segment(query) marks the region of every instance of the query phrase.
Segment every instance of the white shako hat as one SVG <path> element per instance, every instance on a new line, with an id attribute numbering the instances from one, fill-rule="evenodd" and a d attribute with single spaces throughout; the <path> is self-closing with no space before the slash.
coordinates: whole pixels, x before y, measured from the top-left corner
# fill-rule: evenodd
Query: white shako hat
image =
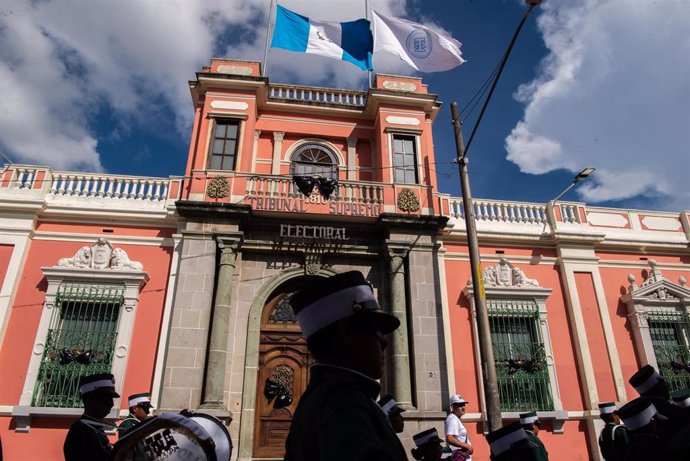
<path id="1" fill-rule="evenodd" d="M 498 456 L 509 450 L 517 442 L 528 439 L 526 431 L 522 428 L 521 423 L 517 421 L 490 433 L 485 437 L 490 446 L 490 451 L 493 456 Z"/>
<path id="2" fill-rule="evenodd" d="M 386 415 L 389 416 L 396 413 L 400 413 L 406 411 L 403 408 L 399 407 L 391 394 L 386 394 L 382 399 L 377 402 L 378 404 Z"/>
<path id="3" fill-rule="evenodd" d="M 617 411 L 617 407 L 615 403 L 616 402 L 605 402 L 607 403 L 602 403 L 598 404 L 598 409 L 599 407 L 600 414 L 611 414 Z"/>
<path id="4" fill-rule="evenodd" d="M 137 394 L 133 394 L 128 397 L 129 407 L 133 407 L 143 403 L 151 403 L 150 393 L 139 393 Z"/>
<path id="5" fill-rule="evenodd" d="M 432 428 L 413 435 L 413 439 L 414 443 L 417 448 L 421 447 L 429 443 L 443 443 L 443 439 L 440 438 L 436 429 Z"/>
<path id="6" fill-rule="evenodd" d="M 115 390 L 114 376 L 109 373 L 103 373 L 99 374 L 96 374 L 85 376 L 80 379 L 79 387 L 80 395 L 83 396 L 92 392 L 98 391 L 109 395 L 115 398 L 119 398 L 120 396 Z"/>
<path id="7" fill-rule="evenodd" d="M 645 365 L 636 372 L 629 380 L 629 382 L 634 389 L 642 396 L 649 392 L 653 388 L 663 379 L 655 369 L 650 365 Z"/>
<path id="8" fill-rule="evenodd" d="M 674 405 L 681 407 L 686 408 L 690 407 L 690 389 L 684 389 L 675 392 L 671 394 L 671 397 Z"/>
<path id="9" fill-rule="evenodd" d="M 618 414 L 626 427 L 630 430 L 636 430 L 649 424 L 657 413 L 657 411 L 650 398 L 640 397 L 631 401 L 624 405 L 618 410 Z"/>
<path id="10" fill-rule="evenodd" d="M 519 415 L 521 425 L 531 424 L 539 420 L 538 416 L 536 411 L 532 411 L 534 412 L 523 413 Z"/>
<path id="11" fill-rule="evenodd" d="M 384 334 L 389 333 L 399 327 L 400 321 L 394 316 L 383 311 L 375 297 L 372 289 L 360 271 L 350 271 L 319 280 L 314 284 L 300 290 L 291 297 L 290 304 L 306 339 L 325 327 L 352 316 L 358 316 L 366 320 L 369 325 Z"/>

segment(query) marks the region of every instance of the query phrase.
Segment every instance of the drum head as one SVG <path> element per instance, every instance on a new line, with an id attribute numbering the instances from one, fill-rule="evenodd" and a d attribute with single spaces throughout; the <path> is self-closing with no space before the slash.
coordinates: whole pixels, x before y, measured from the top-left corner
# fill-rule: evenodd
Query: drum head
<path id="1" fill-rule="evenodd" d="M 199 424 L 191 419 L 175 413 L 164 413 L 150 418 L 129 432 L 114 445 L 113 461 L 216 461 L 215 445 L 211 435 Z"/>
<path id="2" fill-rule="evenodd" d="M 199 413 L 195 413 L 190 418 L 203 427 L 211 436 L 215 443 L 215 451 L 217 461 L 229 461 L 232 454 L 232 449 L 233 447 L 230 435 L 224 423 L 219 419 L 207 414 Z"/>

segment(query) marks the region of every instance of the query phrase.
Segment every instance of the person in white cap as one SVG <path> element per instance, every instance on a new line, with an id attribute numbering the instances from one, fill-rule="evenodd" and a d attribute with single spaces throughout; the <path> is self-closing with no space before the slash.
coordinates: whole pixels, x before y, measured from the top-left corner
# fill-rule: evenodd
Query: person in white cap
<path id="1" fill-rule="evenodd" d="M 519 415 L 520 423 L 527 434 L 532 443 L 538 446 L 538 459 L 541 461 L 548 461 L 548 453 L 543 443 L 539 438 L 538 435 L 541 429 L 541 423 L 536 412 L 532 410 L 532 412 L 523 413 Z"/>
<path id="2" fill-rule="evenodd" d="M 316 364 L 312 366 L 308 386 L 298 402 L 286 441 L 285 461 L 307 460 L 312 461 L 406 461 L 405 449 L 375 400 L 382 389 L 378 381 L 384 374 L 386 340 L 384 336 L 400 326 L 399 320 L 381 309 L 371 287 L 360 272 L 352 271 L 329 277 L 302 289 L 292 296 L 290 303 Z"/>
<path id="3" fill-rule="evenodd" d="M 629 432 L 630 444 L 624 458 L 625 461 L 651 460 L 656 459 L 666 461 L 666 442 L 663 436 L 663 429 L 658 421 L 658 414 L 652 399 L 645 397 L 639 397 L 622 406 L 618 411 L 619 416 L 625 425 Z"/>
<path id="4" fill-rule="evenodd" d="M 396 433 L 401 434 L 404 430 L 404 421 L 402 415 L 405 410 L 398 406 L 392 395 L 386 394 L 378 403 L 378 404 L 389 419 L 391 425 Z"/>
<path id="5" fill-rule="evenodd" d="M 137 426 L 147 418 L 149 417 L 152 406 L 149 393 L 139 393 L 128 396 L 129 412 L 130 410 L 128 417 L 122 421 L 118 427 L 118 437 L 122 437 Z"/>
<path id="6" fill-rule="evenodd" d="M 664 432 L 668 437 L 674 434 L 690 423 L 690 413 L 679 407 L 670 403 L 670 393 L 665 379 L 650 365 L 645 365 L 636 372 L 629 380 L 629 382 L 641 397 L 646 397 L 652 400 L 654 406 L 661 417 Z"/>
<path id="7" fill-rule="evenodd" d="M 450 408 L 450 413 L 445 420 L 444 429 L 447 443 L 452 452 L 452 459 L 455 461 L 471 460 L 471 456 L 473 453 L 473 448 L 469 439 L 467 430 L 460 420 L 465 413 L 467 401 L 460 395 L 451 395 L 449 402 Z"/>
<path id="8" fill-rule="evenodd" d="M 411 452 L 415 460 L 422 461 L 439 461 L 443 450 L 442 445 L 443 440 L 438 435 L 436 428 L 432 428 L 413 435 L 413 441 L 416 448 L 411 449 Z"/>
<path id="9" fill-rule="evenodd" d="M 87 376 L 81 378 L 79 392 L 84 405 L 84 412 L 80 419 L 71 426 L 65 439 L 63 450 L 66 461 L 105 461 L 111 459 L 112 447 L 105 433 L 105 429 L 114 429 L 113 425 L 107 423 L 103 420 L 109 413 L 114 405 L 114 398 L 121 397 L 115 390 L 114 378 L 112 374 L 106 373 Z"/>
<path id="10" fill-rule="evenodd" d="M 621 421 L 617 413 L 617 408 L 614 402 L 607 402 L 598 404 L 601 419 L 605 422 L 605 426 L 601 432 L 598 441 L 602 455 L 605 461 L 623 461 L 629 444 L 629 439 L 626 427 L 620 424 Z"/>
<path id="11" fill-rule="evenodd" d="M 491 461 L 539 461 L 539 447 L 532 442 L 518 420 L 495 431 L 489 433 L 486 437 L 490 447 L 491 456 L 490 457 Z"/>

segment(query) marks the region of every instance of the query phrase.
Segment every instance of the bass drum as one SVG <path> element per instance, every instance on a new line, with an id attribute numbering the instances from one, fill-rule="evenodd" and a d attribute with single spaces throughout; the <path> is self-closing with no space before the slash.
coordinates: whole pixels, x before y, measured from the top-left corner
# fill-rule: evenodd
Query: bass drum
<path id="1" fill-rule="evenodd" d="M 216 461 L 230 461 L 233 447 L 231 437 L 225 425 L 221 420 L 210 415 L 199 413 L 195 413 L 189 418 L 191 419 L 203 427 L 211 436 L 215 444 Z"/>
<path id="2" fill-rule="evenodd" d="M 187 417 L 174 413 L 162 413 L 148 419 L 130 431 L 114 445 L 113 456 L 113 461 L 216 461 L 215 443 L 212 436 L 202 425 Z"/>

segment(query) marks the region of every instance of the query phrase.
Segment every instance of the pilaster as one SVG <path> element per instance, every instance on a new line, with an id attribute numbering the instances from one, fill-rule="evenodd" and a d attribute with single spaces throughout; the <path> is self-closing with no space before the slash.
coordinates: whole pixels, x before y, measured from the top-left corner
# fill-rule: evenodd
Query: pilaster
<path id="1" fill-rule="evenodd" d="M 280 163 L 282 150 L 282 146 L 285 132 L 273 132 L 273 136 L 274 142 L 273 151 L 272 174 L 275 175 L 280 175 Z"/>

